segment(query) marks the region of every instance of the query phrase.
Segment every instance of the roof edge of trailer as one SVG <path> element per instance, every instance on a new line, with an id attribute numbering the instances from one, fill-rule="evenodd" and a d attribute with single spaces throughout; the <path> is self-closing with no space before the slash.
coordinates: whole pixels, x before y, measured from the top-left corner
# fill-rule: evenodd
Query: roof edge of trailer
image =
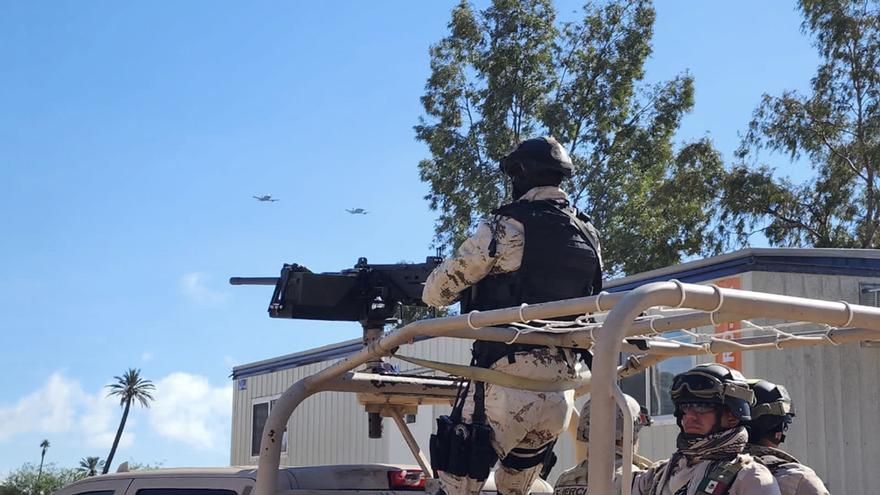
<path id="1" fill-rule="evenodd" d="M 867 276 L 880 276 L 880 250 L 868 249 L 806 248 L 749 248 L 722 255 L 686 262 L 609 281 L 605 285 L 606 290 L 613 292 L 629 290 L 651 282 L 668 280 L 673 278 L 687 283 L 697 283 L 747 272 L 761 272 Z"/>
<path id="2" fill-rule="evenodd" d="M 605 282 L 605 289 L 611 292 L 630 290 L 648 283 L 673 279 L 689 283 L 698 283 L 746 272 L 759 272 L 825 274 L 857 276 L 880 276 L 880 250 L 863 249 L 809 248 L 749 248 L 721 255 L 687 262 Z M 236 380 L 271 372 L 347 357 L 362 349 L 362 340 L 358 338 L 234 367 L 232 371 L 232 378 Z"/>

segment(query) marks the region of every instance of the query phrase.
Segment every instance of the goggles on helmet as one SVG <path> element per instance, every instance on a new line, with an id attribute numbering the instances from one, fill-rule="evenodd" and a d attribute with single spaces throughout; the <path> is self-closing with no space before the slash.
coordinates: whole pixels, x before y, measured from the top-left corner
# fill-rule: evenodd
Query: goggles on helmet
<path id="1" fill-rule="evenodd" d="M 750 404 L 754 403 L 754 394 L 745 383 L 741 384 L 730 382 L 723 382 L 713 375 L 696 370 L 677 375 L 673 381 L 670 392 L 674 402 L 684 397 L 688 394 L 699 399 L 712 399 L 723 402 L 724 397 L 731 397 L 743 400 Z"/>
<path id="2" fill-rule="evenodd" d="M 793 409 L 790 402 L 782 401 L 775 401 L 775 402 L 759 404 L 751 407 L 751 415 L 753 419 L 766 415 L 779 416 L 783 416 L 794 415 L 792 411 Z"/>

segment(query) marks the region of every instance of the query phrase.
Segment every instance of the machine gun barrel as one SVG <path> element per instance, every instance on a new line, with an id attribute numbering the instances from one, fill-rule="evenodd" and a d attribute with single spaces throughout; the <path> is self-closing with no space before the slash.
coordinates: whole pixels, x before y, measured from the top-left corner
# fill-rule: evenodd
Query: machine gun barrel
<path id="1" fill-rule="evenodd" d="M 272 286 L 276 285 L 279 279 L 278 277 L 231 277 L 228 282 L 232 285 L 268 285 Z"/>

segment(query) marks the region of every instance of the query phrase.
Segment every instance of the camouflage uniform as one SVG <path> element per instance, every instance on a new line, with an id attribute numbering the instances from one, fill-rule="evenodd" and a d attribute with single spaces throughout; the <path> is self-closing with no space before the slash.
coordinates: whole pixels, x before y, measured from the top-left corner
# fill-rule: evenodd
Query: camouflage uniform
<path id="1" fill-rule="evenodd" d="M 574 467 L 562 473 L 557 480 L 554 491 L 556 495 L 586 495 L 588 486 L 588 457 Z M 621 451 L 621 446 L 624 435 L 624 420 L 622 412 L 617 408 L 615 427 L 615 439 L 617 447 L 613 485 L 613 493 L 621 493 L 621 481 L 623 473 L 623 459 Z M 633 422 L 633 451 L 637 450 L 639 434 L 642 427 L 651 424 L 650 416 L 646 413 L 642 414 L 640 406 L 636 399 L 628 395 L 624 394 Z M 589 439 L 591 400 L 588 398 L 581 411 L 577 433 L 577 441 L 588 443 Z M 632 464 L 631 471 L 633 478 L 642 470 L 637 466 Z"/>
<path id="2" fill-rule="evenodd" d="M 638 475 L 633 484 L 632 495 L 699 495 L 704 494 L 697 491 L 718 462 L 730 462 L 735 460 L 741 467 L 729 488 L 728 495 L 780 495 L 779 487 L 768 469 L 756 461 L 751 455 L 743 453 L 748 436 L 743 426 L 737 426 L 705 437 L 686 451 L 679 449 L 670 460 L 660 462 Z M 717 490 L 707 491 L 711 488 L 707 486 L 705 493 L 714 495 Z"/>
<path id="3" fill-rule="evenodd" d="M 686 459 L 682 458 L 678 461 L 676 466 L 667 474 L 667 461 L 662 461 L 636 476 L 633 486 L 632 495 L 650 495 L 650 489 L 655 478 L 659 477 L 667 479 L 661 481 L 662 485 L 655 495 L 705 495 L 697 492 L 699 482 L 707 475 L 707 471 L 714 462 L 706 460 L 696 463 L 692 466 L 688 466 Z M 739 459 L 742 464 L 742 468 L 728 491 L 728 495 L 780 495 L 780 490 L 768 469 L 746 454 L 740 454 Z"/>
<path id="4" fill-rule="evenodd" d="M 573 410 L 574 391 L 570 390 L 565 392 L 534 392 L 485 384 L 485 405 L 487 420 L 493 431 L 492 446 L 501 459 L 515 448 L 536 449 L 556 439 L 567 425 Z M 516 362 L 510 363 L 505 359 L 496 362 L 491 369 L 512 375 L 542 380 L 551 380 L 563 375 L 571 375 L 569 364 L 550 348 L 529 352 L 516 353 Z M 525 495 L 540 472 L 542 465 L 522 470 L 511 469 L 499 464 L 495 474 L 495 481 L 498 492 L 507 495 Z M 447 495 L 475 495 L 480 492 L 483 482 L 441 471 L 439 476 Z M 474 407 L 472 386 L 462 412 L 464 422 L 469 422 Z"/>
<path id="5" fill-rule="evenodd" d="M 554 495 L 586 495 L 588 486 L 588 459 L 586 459 L 574 467 L 563 472 L 559 477 L 555 485 L 554 491 Z M 621 481 L 623 470 L 623 458 L 618 454 L 615 459 L 615 473 L 613 484 L 613 493 L 621 493 Z M 638 466 L 632 465 L 632 472 L 634 477 L 638 475 L 641 471 Z"/>
<path id="6" fill-rule="evenodd" d="M 812 469 L 802 464 L 795 458 L 782 450 L 770 447 L 750 444 L 746 451 L 755 457 L 757 461 L 765 465 L 776 479 L 782 495 L 830 495 L 823 482 Z"/>
<path id="7" fill-rule="evenodd" d="M 491 274 L 514 272 L 520 267 L 524 245 L 523 224 L 509 217 L 500 216 L 481 220 L 475 233 L 463 242 L 453 257 L 447 259 L 430 274 L 426 281 L 422 298 L 426 304 L 437 307 L 449 305 L 456 302 L 461 292 Z M 567 194 L 556 186 L 544 186 L 531 189 L 519 199 L 527 201 L 567 199 Z M 493 237 L 493 227 L 497 244 L 497 251 L 494 259 L 489 253 L 489 245 Z"/>
<path id="8" fill-rule="evenodd" d="M 423 300 L 431 306 L 444 306 L 455 303 L 461 292 L 491 274 L 514 272 L 519 269 L 523 255 L 524 229 L 520 222 L 506 216 L 498 216 L 480 221 L 475 233 L 463 242 L 453 257 L 447 259 L 430 274 L 425 284 Z M 485 384 L 485 405 L 488 422 L 493 430 L 492 444 L 499 457 L 503 458 L 514 448 L 535 449 L 554 441 L 567 425 L 573 410 L 574 391 L 560 392 L 534 392 Z M 546 380 L 575 377 L 581 368 L 572 366 L 566 358 L 553 347 L 525 352 L 517 352 L 513 364 L 504 358 L 496 362 L 490 368 L 508 374 Z M 497 490 L 505 495 L 525 495 L 543 466 L 517 470 L 500 465 L 495 474 Z M 447 495 L 466 495 L 479 493 L 483 482 L 442 472 L 439 477 Z M 567 199 L 567 195 L 555 185 L 531 188 L 519 200 Z M 463 421 L 469 422 L 473 407 L 473 386 L 463 411 Z M 493 238 L 493 229 L 496 242 L 496 256 L 490 256 L 489 245 Z"/>

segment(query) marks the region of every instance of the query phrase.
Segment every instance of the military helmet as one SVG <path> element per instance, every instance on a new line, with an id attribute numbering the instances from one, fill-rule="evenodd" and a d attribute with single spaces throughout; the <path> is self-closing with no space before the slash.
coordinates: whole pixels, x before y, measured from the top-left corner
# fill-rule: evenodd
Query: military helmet
<path id="1" fill-rule="evenodd" d="M 675 415 L 679 420 L 683 415 L 678 405 L 692 403 L 726 405 L 733 415 L 741 421 L 749 421 L 751 417 L 751 406 L 754 402 L 754 393 L 750 389 L 747 381 L 743 375 L 738 371 L 716 363 L 699 365 L 674 377 L 670 391 L 673 402 L 676 406 Z"/>
<path id="2" fill-rule="evenodd" d="M 791 423 L 795 413 L 789 393 L 783 385 L 775 384 L 768 380 L 749 380 L 749 385 L 755 395 L 756 403 L 751 409 L 751 419 L 747 424 L 753 436 L 760 438 L 768 433 L 775 432 L 784 432 Z"/>
<path id="3" fill-rule="evenodd" d="M 522 141 L 514 150 L 500 160 L 500 170 L 511 177 L 520 174 L 527 176 L 535 176 L 553 172 L 559 173 L 563 178 L 572 176 L 573 166 L 571 159 L 563 146 L 554 137 L 539 137 Z"/>
<path id="4" fill-rule="evenodd" d="M 637 439 L 640 431 L 642 427 L 651 425 L 651 416 L 647 414 L 647 410 L 641 407 L 636 399 L 628 395 L 624 394 L 628 408 L 633 420 L 634 428 L 633 442 Z M 589 398 L 585 403 L 581 411 L 577 432 L 577 440 L 584 442 L 589 442 L 590 414 L 590 408 L 591 402 Z M 618 408 L 616 408 L 615 436 L 615 440 L 619 442 L 623 440 L 623 412 Z"/>

